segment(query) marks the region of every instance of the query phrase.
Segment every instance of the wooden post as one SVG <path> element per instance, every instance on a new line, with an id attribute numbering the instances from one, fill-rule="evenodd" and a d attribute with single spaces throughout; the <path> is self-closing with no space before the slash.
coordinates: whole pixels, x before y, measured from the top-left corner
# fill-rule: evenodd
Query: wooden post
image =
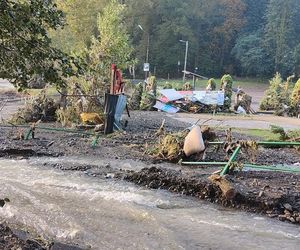
<path id="1" fill-rule="evenodd" d="M 112 64 L 111 71 L 111 79 L 110 94 L 112 94 L 113 96 L 115 89 L 116 73 L 116 69 L 117 69 L 115 64 Z"/>

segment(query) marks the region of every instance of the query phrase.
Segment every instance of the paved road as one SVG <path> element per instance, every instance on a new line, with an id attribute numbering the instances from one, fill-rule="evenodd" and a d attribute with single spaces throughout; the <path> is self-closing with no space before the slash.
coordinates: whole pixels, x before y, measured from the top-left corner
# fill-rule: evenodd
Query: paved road
<path id="1" fill-rule="evenodd" d="M 279 117 L 271 115 L 254 115 L 250 116 L 232 115 L 216 115 L 214 116 L 210 114 L 193 114 L 179 113 L 171 116 L 176 119 L 181 121 L 186 122 L 193 124 L 200 120 L 200 124 L 206 121 L 208 122 L 204 123 L 210 126 L 217 126 L 237 128 L 254 129 L 269 129 L 271 125 L 277 125 L 289 130 L 300 129 L 300 119 L 295 118 Z"/>

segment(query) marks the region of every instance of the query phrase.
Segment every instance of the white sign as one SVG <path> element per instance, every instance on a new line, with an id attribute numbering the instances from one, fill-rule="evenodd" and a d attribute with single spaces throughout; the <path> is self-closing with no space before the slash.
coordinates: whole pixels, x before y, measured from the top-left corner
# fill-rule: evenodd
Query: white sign
<path id="1" fill-rule="evenodd" d="M 150 64 L 148 63 L 144 63 L 144 72 L 149 72 L 150 70 Z"/>

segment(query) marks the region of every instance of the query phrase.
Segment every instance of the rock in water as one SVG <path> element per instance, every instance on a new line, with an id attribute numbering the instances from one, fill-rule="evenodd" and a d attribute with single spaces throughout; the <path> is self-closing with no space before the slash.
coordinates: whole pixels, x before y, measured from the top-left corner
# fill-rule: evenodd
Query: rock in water
<path id="1" fill-rule="evenodd" d="M 4 205 L 8 202 L 9 202 L 11 201 L 7 198 L 3 198 L 5 199 L 0 199 L 0 207 L 4 207 Z"/>

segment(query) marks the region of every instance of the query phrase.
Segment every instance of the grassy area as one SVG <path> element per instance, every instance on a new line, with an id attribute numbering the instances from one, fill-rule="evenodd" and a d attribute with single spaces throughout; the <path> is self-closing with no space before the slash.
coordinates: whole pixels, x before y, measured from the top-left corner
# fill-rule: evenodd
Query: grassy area
<path id="1" fill-rule="evenodd" d="M 234 79 L 234 82 L 233 87 L 237 87 L 240 86 L 241 88 L 245 88 L 249 87 L 254 88 L 264 86 L 268 86 L 269 84 L 268 80 L 256 79 L 241 78 L 239 79 Z M 158 86 L 162 86 L 166 84 L 167 82 L 172 84 L 173 88 L 178 88 L 183 85 L 182 79 L 172 79 L 168 80 L 164 79 L 159 79 L 158 82 Z M 205 89 L 207 85 L 207 80 L 199 80 L 199 78 L 196 82 L 196 90 Z M 218 86 L 222 85 L 221 84 L 221 79 L 216 79 Z M 192 85 L 193 80 L 191 79 L 189 79 L 185 82 L 190 82 Z"/>
<path id="2" fill-rule="evenodd" d="M 235 132 L 246 135 L 251 136 L 257 137 L 264 141 L 280 141 L 279 136 L 278 134 L 275 134 L 270 131 L 271 130 L 261 129 L 243 129 L 235 128 L 234 127 L 233 132 Z"/>

